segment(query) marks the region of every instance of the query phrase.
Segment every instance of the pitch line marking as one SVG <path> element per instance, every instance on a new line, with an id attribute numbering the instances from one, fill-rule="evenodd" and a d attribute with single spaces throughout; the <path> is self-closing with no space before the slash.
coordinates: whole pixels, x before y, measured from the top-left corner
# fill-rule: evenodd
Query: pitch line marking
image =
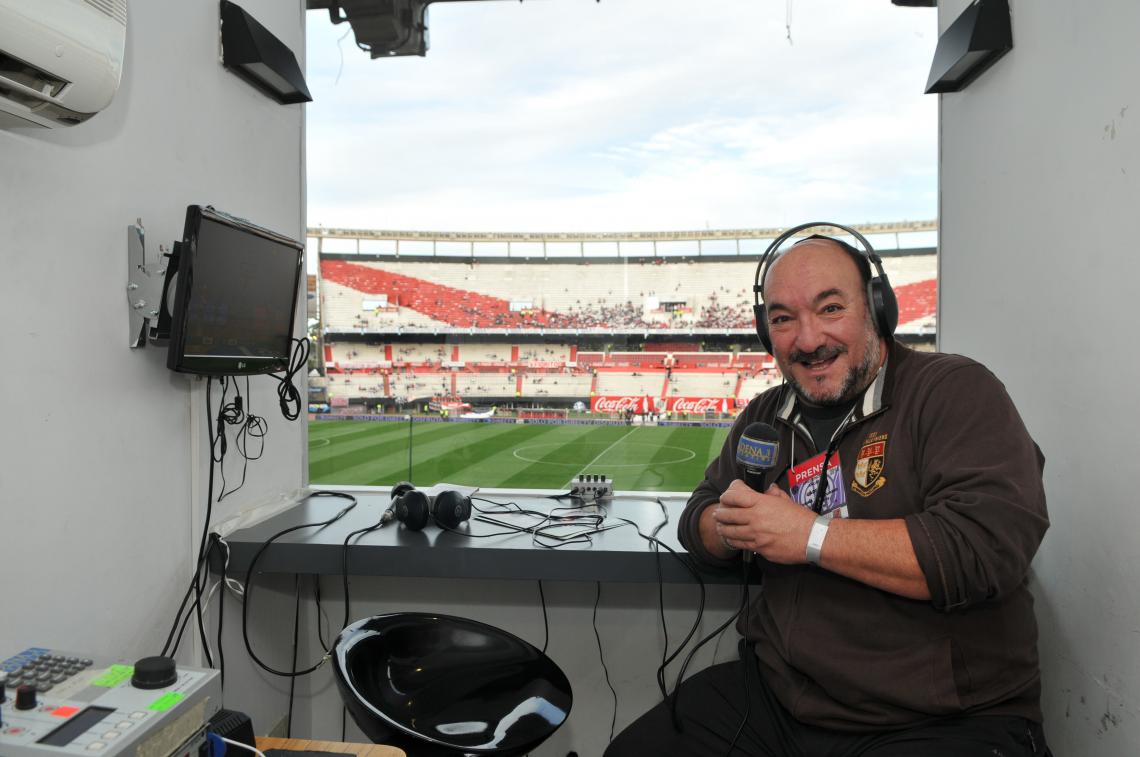
<path id="1" fill-rule="evenodd" d="M 592 465 L 604 456 L 608 452 L 627 438 L 636 431 L 636 428 L 631 428 L 628 432 L 604 450 L 589 463 L 584 466 L 583 470 L 589 469 Z"/>
<path id="2" fill-rule="evenodd" d="M 323 438 L 319 439 L 309 439 L 308 445 L 310 449 L 321 448 L 319 447 L 327 446 L 331 444 L 331 440 L 328 438 Z"/>

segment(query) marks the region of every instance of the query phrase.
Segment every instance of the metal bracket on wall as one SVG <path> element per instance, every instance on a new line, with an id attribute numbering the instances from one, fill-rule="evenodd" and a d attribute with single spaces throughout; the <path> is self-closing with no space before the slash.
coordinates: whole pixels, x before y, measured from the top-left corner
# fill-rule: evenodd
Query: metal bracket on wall
<path id="1" fill-rule="evenodd" d="M 164 247 L 159 246 L 160 260 L 147 262 L 145 248 L 145 231 L 139 218 L 136 223 L 127 227 L 128 279 L 126 290 L 130 320 L 129 347 L 134 348 L 145 347 L 149 338 L 156 340 L 158 323 L 162 309 L 162 297 L 167 270 Z"/>

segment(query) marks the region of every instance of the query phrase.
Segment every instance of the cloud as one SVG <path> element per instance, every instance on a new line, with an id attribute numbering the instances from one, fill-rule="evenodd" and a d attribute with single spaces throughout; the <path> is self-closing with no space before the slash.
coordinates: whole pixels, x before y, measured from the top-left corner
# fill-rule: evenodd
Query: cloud
<path id="1" fill-rule="evenodd" d="M 784 4 L 737 0 L 607 0 L 597 3 L 575 0 L 476 2 L 431 6 L 431 47 L 426 58 L 372 60 L 345 39 L 343 71 L 336 40 L 349 27 L 329 25 L 326 14 L 310 13 L 307 76 L 316 101 L 308 107 L 309 221 L 311 225 L 442 230 L 625 230 L 784 225 L 815 216 L 851 222 L 933 218 L 936 211 L 937 101 L 921 94 L 936 37 L 934 12 L 896 7 L 886 1 L 797 0 L 793 5 L 791 45 L 786 38 Z"/>

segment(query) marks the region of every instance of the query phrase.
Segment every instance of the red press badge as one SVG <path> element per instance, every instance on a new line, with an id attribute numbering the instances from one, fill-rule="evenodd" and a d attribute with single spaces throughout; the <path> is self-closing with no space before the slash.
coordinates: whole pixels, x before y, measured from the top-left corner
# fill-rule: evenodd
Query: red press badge
<path id="1" fill-rule="evenodd" d="M 791 498 L 800 505 L 810 509 L 814 505 L 820 480 L 820 476 L 824 462 L 824 454 L 820 453 L 792 468 L 788 475 Z M 834 517 L 847 517 L 846 499 L 844 490 L 842 469 L 838 451 L 830 456 L 827 472 L 827 490 L 821 508 L 821 514 L 830 514 Z"/>

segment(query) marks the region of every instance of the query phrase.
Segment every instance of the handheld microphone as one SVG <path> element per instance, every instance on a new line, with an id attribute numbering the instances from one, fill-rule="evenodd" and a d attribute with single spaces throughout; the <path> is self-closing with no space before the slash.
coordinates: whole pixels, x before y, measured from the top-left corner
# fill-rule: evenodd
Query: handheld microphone
<path id="1" fill-rule="evenodd" d="M 776 466 L 779 453 L 779 434 L 774 427 L 767 423 L 757 422 L 746 427 L 738 443 L 736 461 L 743 473 L 742 479 L 751 488 L 762 493 L 767 488 L 764 479 L 768 472 Z"/>
<path id="2" fill-rule="evenodd" d="M 772 425 L 761 422 L 755 422 L 746 427 L 738 443 L 736 454 L 736 461 L 742 473 L 742 480 L 753 490 L 763 493 L 767 487 L 765 480 L 767 473 L 776 466 L 779 454 L 779 433 Z M 744 550 L 743 557 L 746 564 L 751 562 L 753 553 L 749 550 Z"/>

